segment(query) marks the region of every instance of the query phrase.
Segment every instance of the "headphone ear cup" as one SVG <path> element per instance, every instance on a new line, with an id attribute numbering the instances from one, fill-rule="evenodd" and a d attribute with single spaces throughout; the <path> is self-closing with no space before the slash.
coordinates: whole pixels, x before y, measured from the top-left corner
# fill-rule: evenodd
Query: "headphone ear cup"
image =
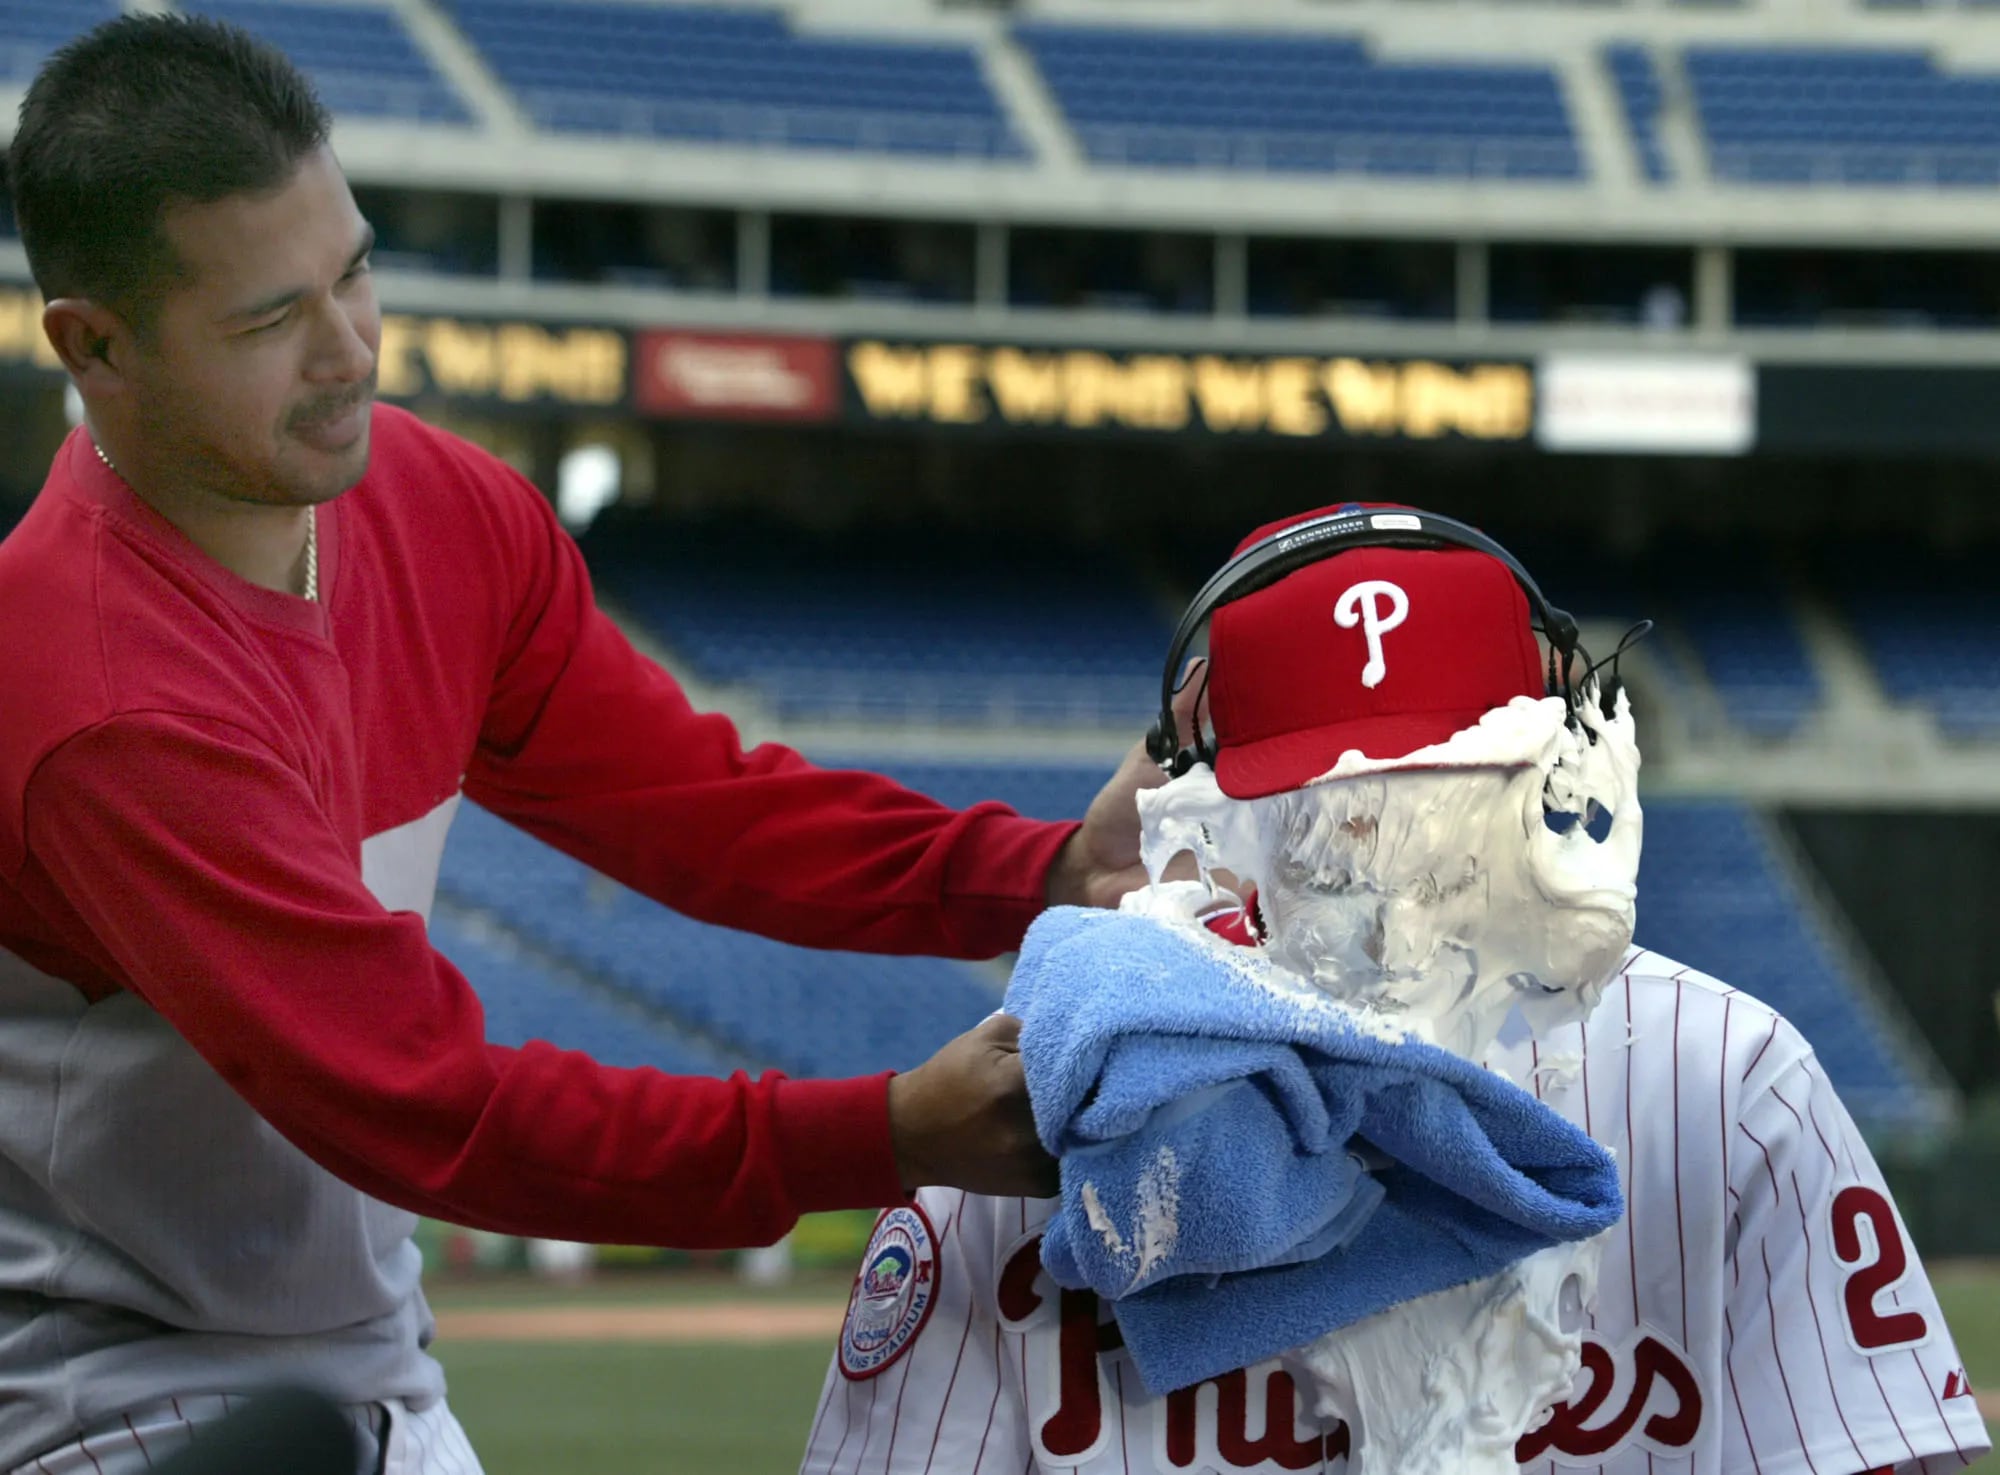
<path id="1" fill-rule="evenodd" d="M 1145 742 L 1146 751 L 1151 759 L 1163 768 L 1172 768 L 1178 761 L 1178 740 L 1170 717 L 1164 715 L 1155 719 L 1148 732 Z"/>

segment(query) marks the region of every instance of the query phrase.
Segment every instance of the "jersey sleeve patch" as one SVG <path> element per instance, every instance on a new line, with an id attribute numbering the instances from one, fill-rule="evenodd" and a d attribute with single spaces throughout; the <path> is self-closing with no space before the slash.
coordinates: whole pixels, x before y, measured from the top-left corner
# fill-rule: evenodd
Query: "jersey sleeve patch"
<path id="1" fill-rule="evenodd" d="M 838 1345 L 837 1364 L 842 1375 L 851 1381 L 863 1381 L 880 1375 L 908 1351 L 922 1331 L 938 1298 L 940 1267 L 938 1235 L 920 1205 L 911 1204 L 886 1210 L 876 1224 L 852 1289 Z"/>

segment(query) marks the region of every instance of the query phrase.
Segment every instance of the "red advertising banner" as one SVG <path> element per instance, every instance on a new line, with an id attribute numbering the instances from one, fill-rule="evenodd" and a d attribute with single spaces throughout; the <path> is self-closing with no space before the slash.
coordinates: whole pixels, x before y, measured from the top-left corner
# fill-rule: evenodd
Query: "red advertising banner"
<path id="1" fill-rule="evenodd" d="M 736 333 L 650 330 L 637 334 L 634 403 L 640 413 L 665 417 L 822 422 L 836 420 L 841 410 L 841 378 L 838 346 L 830 339 Z"/>

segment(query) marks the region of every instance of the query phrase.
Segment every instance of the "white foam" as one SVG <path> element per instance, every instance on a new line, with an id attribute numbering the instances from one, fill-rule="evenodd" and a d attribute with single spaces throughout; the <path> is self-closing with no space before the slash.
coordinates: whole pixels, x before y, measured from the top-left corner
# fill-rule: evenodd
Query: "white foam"
<path id="1" fill-rule="evenodd" d="M 1090 1228 L 1100 1236 L 1108 1253 L 1121 1259 L 1128 1254 L 1127 1246 L 1115 1223 L 1099 1198 L 1094 1183 L 1085 1182 L 1079 1192 Z"/>
<path id="2" fill-rule="evenodd" d="M 1582 1070 L 1584 1059 L 1581 1052 L 1544 1051 L 1530 1073 L 1541 1081 L 1545 1088 L 1552 1091 L 1562 1091 L 1575 1084 Z"/>
<path id="3" fill-rule="evenodd" d="M 1303 1027 L 1315 1022 L 1360 1032 L 1395 1045 L 1427 1037 L 1379 1010 L 1339 998 L 1287 969 L 1266 949 L 1240 946 L 1214 934 L 1199 919 L 1216 908 L 1219 894 L 1202 882 L 1165 882 L 1131 892 L 1120 902 L 1121 911 L 1147 917 L 1179 933 L 1185 940 L 1207 953 L 1213 963 L 1227 970 L 1233 981 L 1276 1003 Z"/>
<path id="4" fill-rule="evenodd" d="M 1632 938 L 1643 816 L 1635 788 L 1640 760 L 1625 696 L 1606 718 L 1589 692 L 1573 727 L 1563 700 L 1518 698 L 1442 743 L 1390 761 L 1351 751 L 1304 789 L 1260 800 L 1230 800 L 1205 766 L 1139 796 L 1143 861 L 1154 882 L 1123 905 L 1201 938 L 1247 983 L 1303 1012 L 1337 1011 L 1347 1023 L 1389 1040 L 1422 1039 L 1477 1061 L 1515 1009 L 1535 1036 L 1590 1015 Z M 1582 1313 L 1594 1300 L 1600 1239 L 1542 1251 L 1492 1278 L 1414 1301 L 1334 1333 L 1290 1355 L 1321 1416 L 1345 1418 L 1356 1431 L 1353 1475 L 1512 1475 L 1514 1443 L 1569 1389 L 1580 1365 Z M 1221 872 L 1254 884 L 1268 937 L 1262 948 L 1234 947 L 1205 930 L 1198 915 L 1234 895 L 1217 884 Z M 1166 864 L 1185 850 L 1198 861 L 1200 882 L 1160 883 Z M 1574 1074 L 1579 1059 L 1545 1055 L 1541 1070 L 1555 1084 Z M 1549 811 L 1579 817 L 1560 834 L 1544 821 Z"/>
<path id="5" fill-rule="evenodd" d="M 1568 1395 L 1580 1365 L 1584 1311 L 1594 1300 L 1603 1235 L 1593 1239 L 1540 1251 L 1493 1277 L 1412 1301 L 1333 1333 L 1292 1354 L 1319 1418 L 1344 1420 L 1352 1432 L 1349 1475 L 1516 1475 L 1515 1443 L 1551 1406 Z"/>
<path id="6" fill-rule="evenodd" d="M 1139 1262 L 1135 1280 L 1143 1283 L 1155 1269 L 1170 1257 L 1178 1239 L 1179 1187 L 1180 1171 L 1177 1158 L 1170 1146 L 1162 1145 L 1139 1180 Z"/>
<path id="7" fill-rule="evenodd" d="M 1178 1240 L 1180 1165 L 1171 1147 L 1163 1144 L 1140 1174 L 1137 1184 L 1137 1221 L 1129 1241 L 1102 1200 L 1094 1182 L 1085 1181 L 1079 1193 L 1089 1227 L 1098 1234 L 1108 1254 L 1133 1266 L 1124 1294 L 1141 1287 L 1153 1271 L 1169 1259 Z"/>
<path id="8" fill-rule="evenodd" d="M 1221 870 L 1255 883 L 1273 960 L 1346 1004 L 1472 1059 L 1484 1054 L 1508 1013 L 1516 1006 L 1537 1035 L 1589 1015 L 1629 944 L 1636 915 L 1636 876 L 1644 822 L 1635 787 L 1639 761 L 1628 702 L 1621 696 L 1612 718 L 1585 700 L 1579 730 L 1568 725 L 1562 699 L 1517 698 L 1446 741 L 1398 760 L 1376 760 L 1352 750 L 1304 789 L 1246 802 L 1228 798 L 1205 766 L 1139 796 L 1143 862 L 1156 879 L 1177 854 L 1191 851 L 1204 877 L 1195 894 L 1228 900 L 1214 878 Z M 1597 841 L 1582 818 L 1560 834 L 1545 822 L 1545 807 L 1568 815 L 1609 815 L 1610 831 Z"/>

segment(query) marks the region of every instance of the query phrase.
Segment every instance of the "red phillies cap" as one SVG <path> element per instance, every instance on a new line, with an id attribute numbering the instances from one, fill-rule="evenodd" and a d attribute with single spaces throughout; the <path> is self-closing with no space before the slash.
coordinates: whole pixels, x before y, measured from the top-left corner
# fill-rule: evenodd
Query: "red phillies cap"
<path id="1" fill-rule="evenodd" d="M 1216 779 L 1224 794 L 1250 799 L 1295 789 L 1330 771 L 1348 749 L 1388 761 L 1444 741 L 1517 696 L 1543 697 L 1547 681 L 1526 598 L 1506 564 L 1473 549 L 1356 548 L 1301 567 L 1274 584 L 1216 609 L 1210 620 L 1210 709 L 1217 744 Z M 1271 524 L 1246 537 L 1238 552 L 1284 528 L 1341 510 L 1330 507 Z"/>

